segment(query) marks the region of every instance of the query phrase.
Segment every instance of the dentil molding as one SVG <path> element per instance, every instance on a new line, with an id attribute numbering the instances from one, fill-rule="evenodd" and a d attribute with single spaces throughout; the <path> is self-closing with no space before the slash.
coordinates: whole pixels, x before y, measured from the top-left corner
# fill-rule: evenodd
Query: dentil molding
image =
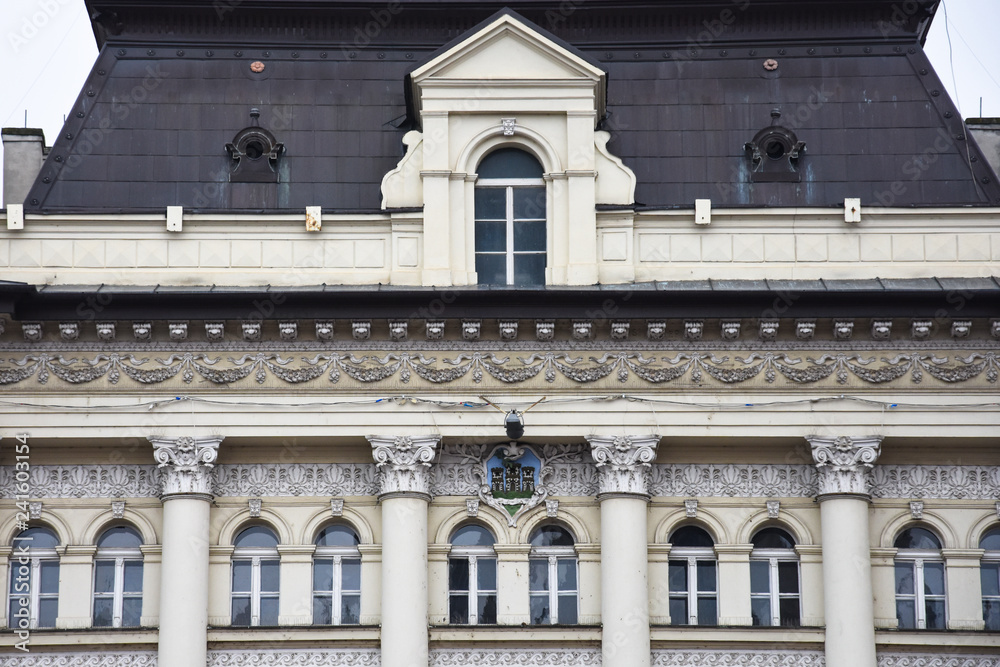
<path id="1" fill-rule="evenodd" d="M 377 483 L 380 495 L 395 493 L 411 493 L 431 495 L 429 468 L 434 459 L 440 436 L 367 436 L 372 446 L 377 472 Z"/>
<path id="2" fill-rule="evenodd" d="M 591 453 L 598 472 L 598 488 L 600 494 L 627 494 L 648 496 L 650 492 L 650 464 L 655 458 L 655 450 L 660 436 L 593 436 L 586 437 L 591 446 Z"/>
<path id="3" fill-rule="evenodd" d="M 818 495 L 837 494 L 848 494 L 871 495 L 871 470 L 880 453 L 881 436 L 850 437 L 846 436 L 831 437 L 807 436 L 818 472 L 819 491 Z"/>
<path id="4" fill-rule="evenodd" d="M 162 495 L 167 496 L 177 494 L 200 494 L 211 495 L 213 488 L 213 468 L 223 436 L 166 438 L 157 436 L 152 436 L 147 439 L 153 444 L 155 458 L 161 470 Z"/>

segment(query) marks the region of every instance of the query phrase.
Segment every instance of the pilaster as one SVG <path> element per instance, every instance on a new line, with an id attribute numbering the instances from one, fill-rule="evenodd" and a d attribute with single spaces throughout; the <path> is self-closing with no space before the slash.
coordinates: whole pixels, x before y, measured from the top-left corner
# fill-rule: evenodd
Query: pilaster
<path id="1" fill-rule="evenodd" d="M 800 567 L 800 586 L 802 621 L 802 625 L 806 627 L 824 627 L 824 618 L 823 565 L 822 547 L 818 545 L 796 545 L 795 550 L 799 557 Z"/>
<path id="2" fill-rule="evenodd" d="M 515 626 L 530 623 L 529 589 L 529 557 L 531 546 L 526 544 L 494 544 L 494 550 L 497 556 L 498 582 L 507 582 L 498 592 L 498 624 Z"/>
<path id="3" fill-rule="evenodd" d="M 751 592 L 750 577 L 750 554 L 753 549 L 753 544 L 737 544 L 733 545 L 716 545 L 715 550 L 718 564 L 719 580 L 719 596 L 718 623 L 722 626 L 752 626 L 752 617 L 750 599 Z"/>
<path id="4" fill-rule="evenodd" d="M 380 624 L 382 548 L 380 544 L 362 544 L 358 546 L 361 556 L 361 576 L 363 584 L 361 591 L 361 605 L 360 624 L 365 625 L 376 625 Z"/>
<path id="5" fill-rule="evenodd" d="M 978 549 L 941 549 L 945 561 L 948 619 L 948 630 L 978 631 L 985 629 L 982 606 L 982 586 L 980 570 L 981 560 L 985 550 Z"/>
<path id="6" fill-rule="evenodd" d="M 648 560 L 649 596 L 649 604 L 650 624 L 655 625 L 670 625 L 669 606 L 669 555 L 672 548 L 670 544 L 653 543 L 647 545 Z"/>
<path id="7" fill-rule="evenodd" d="M 208 621 L 211 626 L 225 627 L 231 624 L 230 592 L 231 580 L 231 559 L 235 548 L 231 545 L 211 545 L 209 551 L 210 584 L 208 602 Z"/>
<path id="8" fill-rule="evenodd" d="M 75 545 L 68 545 L 60 549 L 59 570 L 59 593 L 58 614 L 55 627 L 67 629 L 84 628 L 91 626 L 92 575 L 93 561 L 97 546 Z"/>
<path id="9" fill-rule="evenodd" d="M 139 548 L 143 555 L 143 588 L 142 609 L 140 623 L 141 627 L 157 627 L 159 623 L 160 583 L 162 555 L 162 546 L 142 544 Z"/>
<path id="10" fill-rule="evenodd" d="M 898 625 L 895 606 L 895 583 L 894 564 L 895 556 L 898 550 L 894 548 L 883 548 L 875 547 L 870 550 L 872 567 L 872 580 L 874 604 L 874 624 L 877 629 L 896 629 Z"/>
<path id="11" fill-rule="evenodd" d="M 448 562 L 452 544 L 429 544 L 428 549 L 428 579 L 429 601 L 429 624 L 434 625 L 447 625 L 449 620 L 448 609 Z"/>
<path id="12" fill-rule="evenodd" d="M 312 563 L 316 545 L 277 545 L 280 558 L 279 600 L 279 625 L 297 626 L 312 624 Z"/>

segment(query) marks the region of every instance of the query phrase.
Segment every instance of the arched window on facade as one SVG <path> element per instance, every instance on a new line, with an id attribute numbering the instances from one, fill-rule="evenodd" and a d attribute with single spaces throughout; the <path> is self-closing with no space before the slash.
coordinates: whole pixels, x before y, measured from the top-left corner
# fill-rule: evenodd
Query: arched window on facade
<path id="1" fill-rule="evenodd" d="M 55 627 L 58 609 L 59 559 L 56 549 L 60 540 L 51 529 L 44 527 L 31 527 L 18 534 L 13 540 L 10 567 L 8 622 L 9 627 L 26 629 Z"/>
<path id="2" fill-rule="evenodd" d="M 946 629 L 946 619 L 945 568 L 942 555 L 940 539 L 933 532 L 921 527 L 912 527 L 900 532 L 893 545 L 898 550 L 895 559 L 895 594 L 898 629 Z"/>
<path id="3" fill-rule="evenodd" d="M 495 542 L 493 535 L 485 528 L 475 525 L 469 525 L 458 529 L 452 538 L 449 562 L 449 622 L 453 624 L 497 624 L 497 561 L 493 546 Z"/>
<path id="4" fill-rule="evenodd" d="M 668 568 L 670 624 L 677 625 L 717 625 L 718 592 L 716 558 L 713 538 L 704 530 L 696 526 L 683 526 L 674 531 L 670 539 L 671 546 Z"/>
<path id="5" fill-rule="evenodd" d="M 313 564 L 313 623 L 319 625 L 360 624 L 361 576 L 361 558 L 359 548 L 359 538 L 353 529 L 345 525 L 335 524 L 323 528 L 318 534 L 315 541 L 316 547 Z"/>
<path id="6" fill-rule="evenodd" d="M 475 189 L 475 259 L 479 285 L 525 286 L 544 285 L 547 251 L 546 210 L 546 191 L 542 165 L 530 153 L 514 148 L 502 148 L 487 155 L 478 166 L 478 178 Z"/>
<path id="7" fill-rule="evenodd" d="M 530 537 L 529 572 L 530 624 L 574 624 L 578 622 L 579 587 L 578 580 L 578 565 L 574 539 L 570 533 L 560 526 L 548 525 L 537 528 Z"/>
<path id="8" fill-rule="evenodd" d="M 1000 526 L 991 529 L 982 536 L 979 547 L 985 551 L 982 561 L 981 571 L 983 615 L 985 623 L 985 630 L 994 631 L 1000 631 Z"/>
<path id="9" fill-rule="evenodd" d="M 98 627 L 135 627 L 140 625 L 142 606 L 143 556 L 140 548 L 143 538 L 135 529 L 128 526 L 117 526 L 105 530 L 98 539 L 95 559 L 93 601 L 93 626 Z"/>
<path id="10" fill-rule="evenodd" d="M 279 581 L 280 563 L 277 548 L 278 538 L 271 529 L 258 525 L 243 529 L 234 540 L 234 551 L 232 557 L 231 620 L 232 626 L 274 626 L 278 624 Z"/>
<path id="11" fill-rule="evenodd" d="M 774 626 L 799 627 L 801 622 L 799 562 L 794 540 L 790 534 L 780 528 L 768 527 L 757 532 L 752 538 L 753 550 L 750 557 L 751 589 L 751 606 L 753 626 Z"/>

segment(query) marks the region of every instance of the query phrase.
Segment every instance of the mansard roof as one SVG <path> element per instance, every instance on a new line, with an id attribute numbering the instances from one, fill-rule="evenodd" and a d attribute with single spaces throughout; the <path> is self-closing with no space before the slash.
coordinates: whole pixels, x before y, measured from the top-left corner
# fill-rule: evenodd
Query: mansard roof
<path id="1" fill-rule="evenodd" d="M 613 134 L 608 147 L 637 175 L 636 203 L 644 208 L 687 208 L 698 198 L 711 199 L 714 207 L 841 206 L 845 197 L 860 197 L 865 206 L 997 205 L 1000 189 L 921 46 L 937 3 L 930 0 L 905 5 L 916 10 L 896 17 L 898 2 L 849 0 L 734 2 L 576 0 L 570 6 L 556 0 L 522 0 L 511 7 L 607 70 L 607 114 L 600 126 Z M 401 159 L 403 134 L 413 127 L 407 113 L 406 76 L 414 67 L 503 7 L 500 2 L 381 2 L 326 0 L 170 0 L 87 0 L 102 50 L 25 204 L 35 212 L 145 212 L 177 204 L 194 211 L 283 211 L 317 204 L 330 212 L 379 210 L 381 178 Z M 277 183 L 230 183 L 227 144 L 251 122 L 250 108 L 260 109 L 259 123 L 284 145 Z M 800 182 L 750 182 L 745 144 L 773 122 L 789 127 L 806 146 L 799 163 Z M 259 74 L 249 68 L 254 60 L 266 65 Z M 765 60 L 775 60 L 777 69 L 764 69 Z"/>

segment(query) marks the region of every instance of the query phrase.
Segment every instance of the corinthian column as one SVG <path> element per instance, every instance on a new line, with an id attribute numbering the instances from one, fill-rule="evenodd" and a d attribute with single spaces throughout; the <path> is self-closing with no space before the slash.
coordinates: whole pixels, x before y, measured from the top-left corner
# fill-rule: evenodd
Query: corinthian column
<path id="1" fill-rule="evenodd" d="M 818 471 L 819 490 L 818 497 L 821 513 L 822 561 L 826 634 L 825 639 L 826 667 L 876 667 L 874 617 L 869 529 L 870 471 L 880 452 L 881 436 L 851 437 L 827 437 L 807 436 Z"/>
<path id="2" fill-rule="evenodd" d="M 428 565 L 427 510 L 430 497 L 430 468 L 440 436 L 401 436 L 393 437 L 369 436 L 378 472 L 379 498 L 382 509 L 382 550 L 381 667 L 426 667 L 429 661 L 428 642 Z"/>
<path id="3" fill-rule="evenodd" d="M 654 459 L 659 436 L 628 436 L 616 437 L 588 436 L 599 477 L 599 499 L 601 509 L 602 649 L 604 667 L 649 667 L 651 658 L 650 650 L 647 533 L 647 505 L 650 497 L 649 486 L 649 465 Z"/>
<path id="4" fill-rule="evenodd" d="M 161 473 L 163 513 L 161 581 L 158 645 L 158 667 L 188 667 L 205 665 L 207 660 L 209 541 L 209 520 L 210 504 L 213 498 L 213 466 L 222 437 L 190 438 L 171 438 L 149 437 Z"/>

